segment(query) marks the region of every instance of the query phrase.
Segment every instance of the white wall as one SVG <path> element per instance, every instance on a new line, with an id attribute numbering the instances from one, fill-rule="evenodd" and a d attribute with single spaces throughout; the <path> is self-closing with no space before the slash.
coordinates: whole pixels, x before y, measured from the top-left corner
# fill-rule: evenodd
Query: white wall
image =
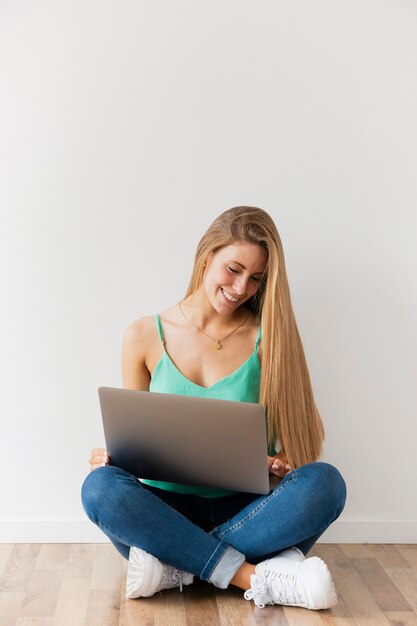
<path id="1" fill-rule="evenodd" d="M 293 302 L 327 436 L 323 459 L 338 466 L 348 485 L 348 500 L 342 516 L 325 533 L 320 541 L 417 542 L 416 459 L 416 246 L 417 84 L 414 76 L 417 51 L 417 5 L 413 0 L 311 0 L 109 1 L 2 1 L 0 5 L 1 330 L 1 470 L 0 539 L 4 541 L 82 541 L 106 539 L 84 516 L 79 495 L 91 447 L 104 445 L 97 393 L 99 385 L 121 386 L 120 351 L 122 332 L 135 318 L 164 310 L 182 298 L 189 279 L 195 248 L 206 228 L 221 211 L 238 204 L 252 204 L 266 209 L 275 220 L 283 240 Z"/>

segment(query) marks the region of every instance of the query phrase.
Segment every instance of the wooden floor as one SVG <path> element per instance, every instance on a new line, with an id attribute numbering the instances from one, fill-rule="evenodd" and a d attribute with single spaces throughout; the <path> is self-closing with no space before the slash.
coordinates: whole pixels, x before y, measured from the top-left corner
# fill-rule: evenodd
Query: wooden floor
<path id="1" fill-rule="evenodd" d="M 243 591 L 232 586 L 224 591 L 198 579 L 181 593 L 178 589 L 166 590 L 152 597 L 133 600 L 125 600 L 125 587 L 126 563 L 111 544 L 0 544 L 0 626 L 134 626 L 237 626 L 282 625 L 307 626 L 311 625 L 364 626 L 384 625 L 401 626 L 417 626 L 417 545 L 383 544 L 316 544 L 308 556 L 321 556 L 329 566 L 338 594 L 339 604 L 332 609 L 316 611 L 293 607 L 271 606 L 261 609 L 243 598 Z"/>

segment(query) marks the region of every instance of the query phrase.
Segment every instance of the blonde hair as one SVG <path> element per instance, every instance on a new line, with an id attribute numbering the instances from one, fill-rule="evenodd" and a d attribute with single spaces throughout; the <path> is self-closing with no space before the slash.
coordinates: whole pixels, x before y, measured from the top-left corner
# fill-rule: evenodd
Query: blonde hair
<path id="1" fill-rule="evenodd" d="M 193 271 L 184 299 L 193 294 L 202 282 L 205 262 L 210 252 L 215 252 L 225 246 L 241 241 L 257 244 L 266 249 L 268 258 L 265 271 L 255 295 L 242 305 L 254 312 L 262 328 L 262 366 L 259 402 L 266 407 L 268 430 L 268 448 L 279 450 L 276 444 L 279 443 L 292 469 L 317 460 L 321 455 L 324 436 L 323 424 L 315 403 L 308 369 L 291 302 L 282 244 L 275 223 L 268 213 L 261 208 L 245 206 L 238 206 L 225 211 L 215 219 L 199 242 L 196 250 Z"/>

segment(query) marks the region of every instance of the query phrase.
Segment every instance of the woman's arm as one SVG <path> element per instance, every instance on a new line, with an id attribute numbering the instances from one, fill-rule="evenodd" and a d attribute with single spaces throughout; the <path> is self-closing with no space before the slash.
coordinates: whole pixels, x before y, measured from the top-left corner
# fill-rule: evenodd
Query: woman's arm
<path id="1" fill-rule="evenodd" d="M 145 360 L 149 342 L 149 322 L 144 318 L 140 318 L 127 327 L 123 334 L 121 354 L 121 366 L 123 385 L 126 389 L 140 390 L 149 391 L 150 379 L 150 374 L 145 364 Z"/>
<path id="2" fill-rule="evenodd" d="M 150 374 L 145 365 L 146 347 L 147 343 L 146 324 L 146 320 L 140 319 L 131 324 L 124 332 L 122 341 L 121 362 L 123 385 L 125 389 L 144 390 L 149 390 Z M 109 464 L 109 459 L 106 448 L 96 448 L 91 451 L 89 462 L 91 472 L 99 467 Z"/>

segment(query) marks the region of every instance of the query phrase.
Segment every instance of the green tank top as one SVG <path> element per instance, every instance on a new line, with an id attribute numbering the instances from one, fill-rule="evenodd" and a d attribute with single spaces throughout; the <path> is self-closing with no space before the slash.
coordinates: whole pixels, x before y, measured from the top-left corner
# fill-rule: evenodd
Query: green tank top
<path id="1" fill-rule="evenodd" d="M 163 331 L 159 315 L 153 315 L 163 347 L 163 354 L 155 368 L 150 382 L 149 391 L 164 393 L 170 393 L 245 402 L 259 402 L 260 380 L 261 369 L 258 354 L 258 347 L 261 336 L 261 325 L 259 328 L 253 353 L 238 369 L 207 388 L 193 382 L 183 375 L 173 363 L 165 349 Z M 140 479 L 144 483 L 163 489 L 180 493 L 199 495 L 205 497 L 216 497 L 238 493 L 234 491 L 177 483 Z"/>

